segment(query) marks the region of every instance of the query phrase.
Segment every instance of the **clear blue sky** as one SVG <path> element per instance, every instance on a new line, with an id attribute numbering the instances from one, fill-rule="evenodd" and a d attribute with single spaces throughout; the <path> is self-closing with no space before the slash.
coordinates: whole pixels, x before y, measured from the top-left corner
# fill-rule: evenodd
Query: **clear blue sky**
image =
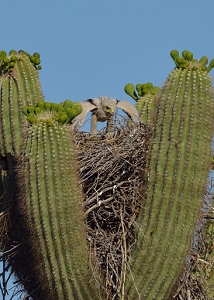
<path id="1" fill-rule="evenodd" d="M 46 101 L 55 102 L 61 102 L 68 98 L 74 101 L 81 101 L 93 97 L 105 95 L 119 99 L 132 100 L 124 92 L 125 83 L 145 83 L 149 81 L 161 87 L 169 73 L 174 67 L 174 63 L 168 53 L 174 48 L 181 52 L 186 49 L 194 53 L 194 57 L 198 59 L 205 54 L 211 60 L 214 56 L 214 20 L 213 16 L 214 8 L 214 1 L 184 0 L 177 1 L 169 0 L 165 1 L 155 0 L 144 1 L 140 0 L 83 0 L 39 1 L 26 0 L 16 1 L 12 0 L 4 2 L 1 6 L 1 16 L 0 20 L 1 28 L 1 50 L 9 51 L 13 49 L 18 50 L 22 49 L 30 53 L 40 52 L 42 68 L 40 72 L 40 78 Z M 213 77 L 214 72 L 210 71 Z"/>

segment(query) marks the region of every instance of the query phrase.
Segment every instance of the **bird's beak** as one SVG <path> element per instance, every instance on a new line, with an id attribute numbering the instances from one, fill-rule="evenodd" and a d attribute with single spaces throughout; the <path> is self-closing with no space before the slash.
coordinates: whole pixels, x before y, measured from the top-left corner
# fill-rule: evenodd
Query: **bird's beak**
<path id="1" fill-rule="evenodd" d="M 114 109 L 111 109 L 110 112 L 113 113 L 114 113 Z"/>

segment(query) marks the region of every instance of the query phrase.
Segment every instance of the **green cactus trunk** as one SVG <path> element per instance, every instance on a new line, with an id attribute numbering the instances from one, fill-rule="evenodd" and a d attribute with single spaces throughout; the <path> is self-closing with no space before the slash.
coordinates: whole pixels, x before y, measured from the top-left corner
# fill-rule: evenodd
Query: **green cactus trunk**
<path id="1" fill-rule="evenodd" d="M 186 256 L 199 214 L 206 186 L 206 182 L 210 165 L 211 153 L 210 149 L 213 129 L 213 102 L 211 88 L 211 79 L 205 70 L 193 62 L 193 66 L 189 68 L 177 68 L 171 72 L 163 88 L 157 103 L 157 113 L 148 167 L 148 180 L 147 199 L 143 202 L 139 221 L 142 227 L 137 234 L 137 244 L 129 262 L 130 272 L 125 284 L 127 299 L 141 299 L 145 300 L 156 299 L 172 299 L 175 286 L 184 265 Z"/>
<path id="2" fill-rule="evenodd" d="M 12 246 L 8 244 L 9 232 L 11 229 L 11 219 L 9 222 L 9 211 L 11 211 L 12 205 L 12 201 L 15 191 L 14 176 L 13 172 L 14 164 L 13 158 L 14 154 L 18 152 L 26 129 L 28 125 L 27 118 L 23 115 L 22 110 L 24 106 L 29 105 L 36 104 L 38 100 L 44 98 L 42 92 L 36 65 L 31 62 L 32 56 L 23 51 L 19 51 L 18 54 L 12 50 L 7 58 L 5 51 L 0 51 L 0 161 L 0 211 L 3 215 L 0 221 L 1 237 L 0 244 L 0 248 L 4 251 Z"/>
<path id="3" fill-rule="evenodd" d="M 19 219 L 22 224 L 22 229 L 29 237 L 26 246 L 29 250 L 26 257 L 25 268 L 27 269 L 28 281 L 23 282 L 27 290 L 32 296 L 34 300 L 47 299 L 55 300 L 98 299 L 105 299 L 100 295 L 99 276 L 95 280 L 96 268 L 93 264 L 93 258 L 89 259 L 89 250 L 87 246 L 85 229 L 83 217 L 81 190 L 78 183 L 76 163 L 76 159 L 67 125 L 62 126 L 55 122 L 50 126 L 44 122 L 33 124 L 29 131 L 20 155 L 17 157 L 18 161 L 18 170 L 17 177 L 19 189 L 20 189 L 18 203 L 20 216 Z M 17 264 L 17 273 L 20 273 L 21 266 Z"/>

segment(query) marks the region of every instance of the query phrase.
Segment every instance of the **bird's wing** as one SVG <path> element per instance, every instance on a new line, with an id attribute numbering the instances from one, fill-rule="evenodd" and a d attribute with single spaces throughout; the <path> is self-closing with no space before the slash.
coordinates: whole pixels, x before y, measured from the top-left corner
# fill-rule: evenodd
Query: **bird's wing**
<path id="1" fill-rule="evenodd" d="M 80 128 L 84 124 L 87 113 L 91 111 L 96 108 L 96 104 L 95 106 L 92 101 L 94 99 L 89 99 L 84 102 L 78 102 L 81 104 L 82 108 L 82 112 L 76 117 L 72 120 L 71 128 L 73 129 L 77 127 L 78 128 Z"/>
<path id="2" fill-rule="evenodd" d="M 99 98 L 94 98 L 86 100 L 93 104 L 97 107 L 99 107 L 101 104 L 101 99 Z"/>
<path id="3" fill-rule="evenodd" d="M 131 118 L 133 122 L 137 123 L 137 124 L 141 122 L 138 112 L 136 108 L 136 107 L 126 100 L 122 100 L 124 101 L 118 101 L 116 105 L 116 107 L 121 109 L 127 113 Z"/>

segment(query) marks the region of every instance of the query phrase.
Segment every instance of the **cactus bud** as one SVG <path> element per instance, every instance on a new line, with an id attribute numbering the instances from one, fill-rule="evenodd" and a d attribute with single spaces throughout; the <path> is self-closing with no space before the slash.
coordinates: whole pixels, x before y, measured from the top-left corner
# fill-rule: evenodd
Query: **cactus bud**
<path id="1" fill-rule="evenodd" d="M 1 52 L 0 50 L 0 60 L 2 57 L 2 59 L 7 56 L 6 52 L 2 50 Z"/>
<path id="2" fill-rule="evenodd" d="M 76 115 L 80 114 L 82 111 L 82 107 L 80 103 L 79 102 L 75 102 L 75 104 L 74 102 L 72 108 L 76 110 L 77 114 Z"/>
<path id="3" fill-rule="evenodd" d="M 68 107 L 72 107 L 73 106 L 73 102 L 70 100 L 68 99 L 64 101 L 64 107 L 67 108 Z"/>
<path id="4" fill-rule="evenodd" d="M 52 106 L 52 103 L 50 102 L 44 102 L 44 107 L 45 109 L 50 110 Z"/>
<path id="5" fill-rule="evenodd" d="M 172 58 L 174 60 L 179 57 L 179 52 L 176 50 L 172 50 L 170 53 L 170 55 Z"/>
<path id="6" fill-rule="evenodd" d="M 139 97 L 137 95 L 135 91 L 135 88 L 133 84 L 129 83 L 125 85 L 124 89 L 125 93 L 132 97 L 135 101 L 137 101 Z"/>
<path id="7" fill-rule="evenodd" d="M 15 50 L 11 50 L 9 53 L 9 55 L 17 55 L 17 51 Z"/>
<path id="8" fill-rule="evenodd" d="M 32 124 L 36 122 L 36 118 L 34 113 L 32 112 L 28 114 L 27 118 L 28 122 Z"/>
<path id="9" fill-rule="evenodd" d="M 32 55 L 35 57 L 40 58 L 40 54 L 37 52 L 36 52 Z"/>
<path id="10" fill-rule="evenodd" d="M 208 67 L 207 68 L 207 72 L 210 72 L 211 69 L 214 68 L 214 60 L 213 58 L 210 62 Z"/>
<path id="11" fill-rule="evenodd" d="M 205 66 L 208 62 L 208 58 L 205 56 L 201 57 L 202 58 L 198 61 Z"/>
<path id="12" fill-rule="evenodd" d="M 38 100 L 37 106 L 43 109 L 45 104 L 45 102 L 42 98 L 41 100 Z"/>
<path id="13" fill-rule="evenodd" d="M 182 56 L 185 60 L 187 58 L 189 51 L 188 50 L 185 50 L 182 52 Z"/>
<path id="14" fill-rule="evenodd" d="M 12 55 L 11 60 L 11 62 L 16 62 L 17 61 L 17 57 L 14 55 Z"/>
<path id="15" fill-rule="evenodd" d="M 60 112 L 58 120 L 59 123 L 62 124 L 67 123 L 69 120 L 69 118 L 67 114 L 65 113 L 67 112 Z"/>
<path id="16" fill-rule="evenodd" d="M 9 60 L 6 56 L 5 58 L 4 56 L 3 61 L 5 64 L 9 64 Z"/>

